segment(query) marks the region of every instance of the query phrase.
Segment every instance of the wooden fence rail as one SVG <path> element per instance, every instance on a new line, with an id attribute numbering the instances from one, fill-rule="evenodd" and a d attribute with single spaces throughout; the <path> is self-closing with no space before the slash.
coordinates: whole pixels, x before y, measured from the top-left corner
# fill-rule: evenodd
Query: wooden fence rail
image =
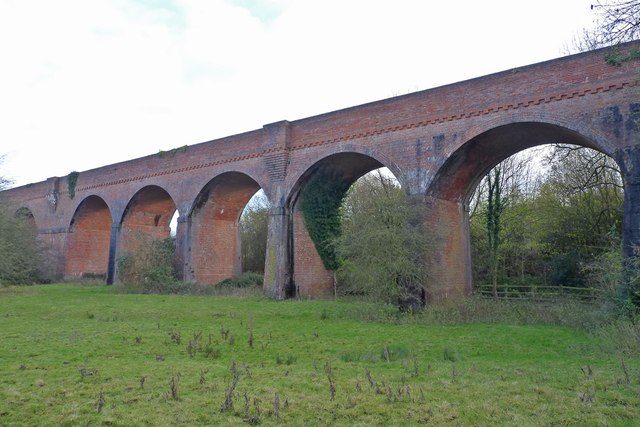
<path id="1" fill-rule="evenodd" d="M 553 301 L 559 299 L 569 299 L 584 302 L 592 302 L 603 296 L 604 290 L 595 288 L 564 286 L 557 285 L 553 286 L 547 285 L 510 285 L 506 286 L 497 286 L 497 299 L 515 300 Z M 494 297 L 493 289 L 491 285 L 482 285 L 474 287 L 474 294 L 488 297 Z"/>

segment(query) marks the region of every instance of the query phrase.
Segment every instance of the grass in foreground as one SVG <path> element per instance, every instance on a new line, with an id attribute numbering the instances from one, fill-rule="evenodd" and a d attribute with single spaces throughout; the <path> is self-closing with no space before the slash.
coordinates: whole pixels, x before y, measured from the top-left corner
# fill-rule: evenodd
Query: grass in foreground
<path id="1" fill-rule="evenodd" d="M 640 419 L 640 356 L 604 350 L 598 337 L 572 328 L 548 325 L 514 325 L 495 323 L 444 325 L 425 324 L 420 317 L 378 316 L 389 309 L 358 302 L 293 300 L 280 302 L 259 298 L 114 294 L 112 288 L 102 286 L 50 285 L 0 289 L 0 425 L 258 425 L 410 425 L 427 424 L 478 425 L 635 425 Z M 446 320 L 446 311 L 435 313 Z"/>

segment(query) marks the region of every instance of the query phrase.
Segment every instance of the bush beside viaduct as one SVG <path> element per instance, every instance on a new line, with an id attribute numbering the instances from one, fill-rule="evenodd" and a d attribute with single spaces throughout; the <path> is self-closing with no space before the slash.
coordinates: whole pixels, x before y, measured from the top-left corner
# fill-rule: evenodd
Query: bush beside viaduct
<path id="1" fill-rule="evenodd" d="M 97 275 L 112 283 L 117 280 L 116 259 L 137 243 L 141 234 L 157 238 L 169 237 L 169 223 L 176 209 L 179 215 L 176 239 L 176 261 L 183 280 L 210 285 L 240 272 L 238 221 L 243 208 L 255 192 L 262 188 L 271 203 L 264 282 L 264 293 L 275 298 L 322 295 L 332 292 L 332 275 L 323 266 L 297 206 L 298 195 L 313 174 L 328 171 L 348 183 L 381 166 L 388 167 L 423 211 L 432 250 L 428 254 L 429 277 L 424 285 L 429 301 L 440 301 L 469 294 L 472 284 L 467 200 L 481 177 L 500 161 L 523 149 L 549 143 L 575 144 L 600 150 L 615 159 L 622 172 L 625 191 L 623 236 L 625 257 L 633 256 L 640 243 L 640 81 L 639 62 L 626 53 L 640 49 L 640 42 L 578 54 L 299 120 L 276 122 L 252 131 L 31 184 L 0 192 L 0 197 L 17 211 L 24 212 L 37 230 L 37 238 L 51 246 L 59 260 L 55 276 L 71 281 Z M 619 62 L 606 61 L 614 52 Z"/>

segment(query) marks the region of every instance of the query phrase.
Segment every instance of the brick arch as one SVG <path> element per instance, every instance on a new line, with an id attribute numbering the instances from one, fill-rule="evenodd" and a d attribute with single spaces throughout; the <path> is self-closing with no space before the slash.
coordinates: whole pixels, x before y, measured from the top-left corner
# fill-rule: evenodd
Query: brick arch
<path id="1" fill-rule="evenodd" d="M 287 186 L 288 190 L 286 198 L 286 204 L 290 206 L 294 202 L 303 184 L 318 168 L 330 163 L 344 156 L 359 156 L 367 162 L 372 161 L 377 162 L 378 165 L 359 174 L 354 169 L 354 174 L 358 176 L 353 181 L 370 171 L 380 167 L 386 167 L 392 172 L 403 188 L 407 187 L 407 178 L 403 169 L 399 167 L 393 159 L 386 155 L 374 150 L 369 146 L 365 146 L 357 144 L 344 144 L 339 147 L 330 146 L 311 157 L 305 158 L 300 162 L 296 162 L 295 169 L 290 172 L 287 181 Z"/>
<path id="2" fill-rule="evenodd" d="M 34 233 L 34 238 L 37 233 L 38 227 L 32 210 L 27 207 L 23 206 L 16 210 L 13 216 L 18 219 L 23 221 L 29 231 Z"/>
<path id="3" fill-rule="evenodd" d="M 477 185 L 487 172 L 503 160 L 520 151 L 536 146 L 554 143 L 562 143 L 582 146 L 598 150 L 610 155 L 610 151 L 602 142 L 598 142 L 571 128 L 552 123 L 535 121 L 523 121 L 498 125 L 475 135 L 455 149 L 436 173 L 427 190 L 427 195 L 440 199 L 466 203 Z"/>
<path id="4" fill-rule="evenodd" d="M 120 222 L 119 249 L 120 253 L 135 251 L 135 245 L 145 239 L 165 239 L 170 237 L 170 222 L 177 208 L 175 202 L 166 190 L 156 185 L 149 185 L 138 190 L 128 203 L 122 215 Z"/>
<path id="5" fill-rule="evenodd" d="M 378 168 L 388 166 L 372 156 L 358 152 L 350 151 L 343 151 L 336 153 L 332 153 L 310 165 L 300 176 L 290 192 L 287 205 L 291 215 L 291 237 L 293 265 L 292 271 L 293 285 L 289 292 L 302 296 L 330 295 L 333 291 L 333 273 L 326 270 L 313 241 L 306 229 L 303 217 L 298 207 L 298 198 L 307 182 L 317 173 L 328 173 L 333 177 L 341 181 L 341 184 L 348 188 L 361 177 L 367 173 Z M 398 171 L 397 166 L 390 169 Z"/>
<path id="6" fill-rule="evenodd" d="M 109 251 L 112 227 L 112 214 L 107 204 L 100 196 L 90 195 L 82 200 L 78 205 L 69 226 L 69 234 L 67 238 L 64 278 L 68 280 L 76 280 L 88 277 L 106 277 L 109 259 Z"/>
<path id="7" fill-rule="evenodd" d="M 265 292 L 277 298 L 283 298 L 291 281 L 293 252 L 291 246 L 292 206 L 307 176 L 319 160 L 341 153 L 354 152 L 374 159 L 389 168 L 412 196 L 425 196 L 424 209 L 441 246 L 433 252 L 429 293 L 445 299 L 463 294 L 470 282 L 469 267 L 465 253 L 465 197 L 475 180 L 495 162 L 508 154 L 500 149 L 520 143 L 519 148 L 544 142 L 539 135 L 528 142 L 506 136 L 515 132 L 517 126 L 553 136 L 563 135 L 587 145 L 591 144 L 614 157 L 622 168 L 625 188 L 624 235 L 624 256 L 635 256 L 630 250 L 640 244 L 640 176 L 638 132 L 638 63 L 631 61 L 613 67 L 602 59 L 609 50 L 596 50 L 422 91 L 289 122 L 285 120 L 265 125 L 260 129 L 197 144 L 160 155 L 156 154 L 80 172 L 75 198 L 70 197 L 64 177 L 52 177 L 43 182 L 3 191 L 1 197 L 7 196 L 12 204 L 29 205 L 38 221 L 39 237 L 50 242 L 61 257 L 66 257 L 66 246 L 74 237 L 67 234 L 69 222 L 84 195 L 102 196 L 114 219 L 109 272 L 113 278 L 113 260 L 118 249 L 120 218 L 132 194 L 141 186 L 155 184 L 165 188 L 177 203 L 181 213 L 176 240 L 185 278 L 189 279 L 191 253 L 190 214 L 197 196 L 210 179 L 233 169 L 248 175 L 264 189 L 273 205 L 269 218 L 268 254 L 265 272 Z M 506 144 L 485 142 L 486 153 L 472 145 L 499 133 Z M 640 46 L 640 40 L 617 47 L 625 54 Z M 464 161 L 470 156 L 479 156 L 479 167 Z M 455 163 L 462 165 L 463 171 L 455 172 Z M 199 249 L 194 245 L 194 257 Z"/>
<path id="8" fill-rule="evenodd" d="M 472 287 L 471 258 L 468 211 L 468 200 L 478 183 L 487 172 L 501 161 L 518 152 L 531 147 L 552 143 L 563 143 L 583 146 L 598 150 L 610 155 L 611 149 L 598 134 L 587 129 L 560 124 L 557 120 L 542 121 L 538 120 L 512 121 L 491 122 L 484 128 L 469 132 L 473 136 L 459 145 L 451 149 L 446 161 L 441 165 L 427 189 L 426 196 L 426 220 L 429 228 L 434 234 L 434 255 L 429 261 L 430 276 L 433 284 L 428 289 L 428 299 L 432 301 L 470 293 Z"/>
<path id="9" fill-rule="evenodd" d="M 230 171 L 219 174 L 208 182 L 202 189 L 196 198 L 189 216 L 190 263 L 187 267 L 187 277 L 200 284 L 214 284 L 231 277 L 241 272 L 240 242 L 238 224 L 241 213 L 250 199 L 261 187 L 259 183 L 247 174 L 240 172 Z"/>

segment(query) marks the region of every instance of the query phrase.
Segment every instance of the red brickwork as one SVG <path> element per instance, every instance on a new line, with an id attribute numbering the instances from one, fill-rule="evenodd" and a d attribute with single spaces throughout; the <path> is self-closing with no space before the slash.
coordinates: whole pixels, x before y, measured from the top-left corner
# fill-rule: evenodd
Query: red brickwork
<path id="1" fill-rule="evenodd" d="M 170 221 L 176 209 L 175 204 L 167 192 L 161 188 L 156 186 L 150 186 L 142 189 L 135 195 L 129 203 L 126 209 L 123 217 L 119 235 L 120 238 L 118 247 L 119 255 L 123 255 L 129 252 L 131 247 L 135 247 L 138 241 L 148 239 L 165 239 L 170 237 Z M 107 243 L 107 251 L 110 245 Z"/>
<path id="2" fill-rule="evenodd" d="M 605 63 L 606 50 L 597 50 L 291 122 L 277 122 L 253 131 L 79 173 L 73 200 L 65 176 L 0 193 L 18 207 L 28 207 L 33 214 L 41 236 L 64 256 L 66 276 L 76 276 L 84 271 L 104 272 L 104 245 L 109 241 L 109 269 L 113 269 L 114 259 L 129 235 L 126 221 L 145 225 L 159 214 L 161 223 L 169 207 L 148 209 L 134 200 L 135 209 L 130 220 L 122 221 L 133 198 L 144 187 L 157 186 L 167 192 L 164 201 L 172 200 L 180 213 L 177 242 L 184 278 L 208 284 L 238 272 L 237 215 L 256 188 L 263 188 L 272 204 L 265 276 L 265 293 L 277 298 L 290 295 L 297 286 L 303 294 L 314 295 L 327 291 L 325 272 L 319 271 L 301 222 L 296 220 L 295 202 L 308 177 L 321 168 L 333 168 L 353 180 L 375 165 L 388 166 L 409 194 L 424 197 L 426 220 L 434 232 L 435 249 L 430 262 L 432 274 L 426 289 L 432 302 L 469 292 L 470 286 L 466 198 L 484 172 L 509 155 L 533 145 L 564 142 L 597 148 L 614 157 L 623 167 L 625 186 L 625 253 L 640 242 L 640 173 L 632 158 L 640 146 L 640 91 L 638 61 L 628 61 L 617 67 Z M 85 221 L 102 225 L 89 228 L 98 238 L 79 238 L 78 225 L 70 225 L 74 215 Z M 78 252 L 91 241 L 102 249 L 84 248 L 92 266 L 79 268 Z M 110 222 L 123 225 L 119 238 L 108 240 Z M 640 41 L 622 47 L 622 51 L 640 48 Z M 105 202 L 101 209 L 94 205 L 95 197 Z M 94 208 L 80 208 L 85 199 Z M 234 179 L 222 178 L 229 172 Z"/>
<path id="3" fill-rule="evenodd" d="M 258 184 L 246 175 L 231 172 L 219 176 L 208 184 L 196 201 L 196 206 L 191 215 L 191 247 L 199 249 L 194 253 L 192 249 L 191 261 L 195 282 L 202 284 L 214 284 L 241 272 L 240 246 L 238 224 L 241 213 L 249 200 L 260 188 Z"/>
<path id="4" fill-rule="evenodd" d="M 109 244 L 111 237 L 111 215 L 105 201 L 95 196 L 85 199 L 74 215 L 67 240 L 66 255 L 66 263 L 63 277 L 68 280 L 75 280 L 89 275 L 106 276 L 109 256 Z"/>

